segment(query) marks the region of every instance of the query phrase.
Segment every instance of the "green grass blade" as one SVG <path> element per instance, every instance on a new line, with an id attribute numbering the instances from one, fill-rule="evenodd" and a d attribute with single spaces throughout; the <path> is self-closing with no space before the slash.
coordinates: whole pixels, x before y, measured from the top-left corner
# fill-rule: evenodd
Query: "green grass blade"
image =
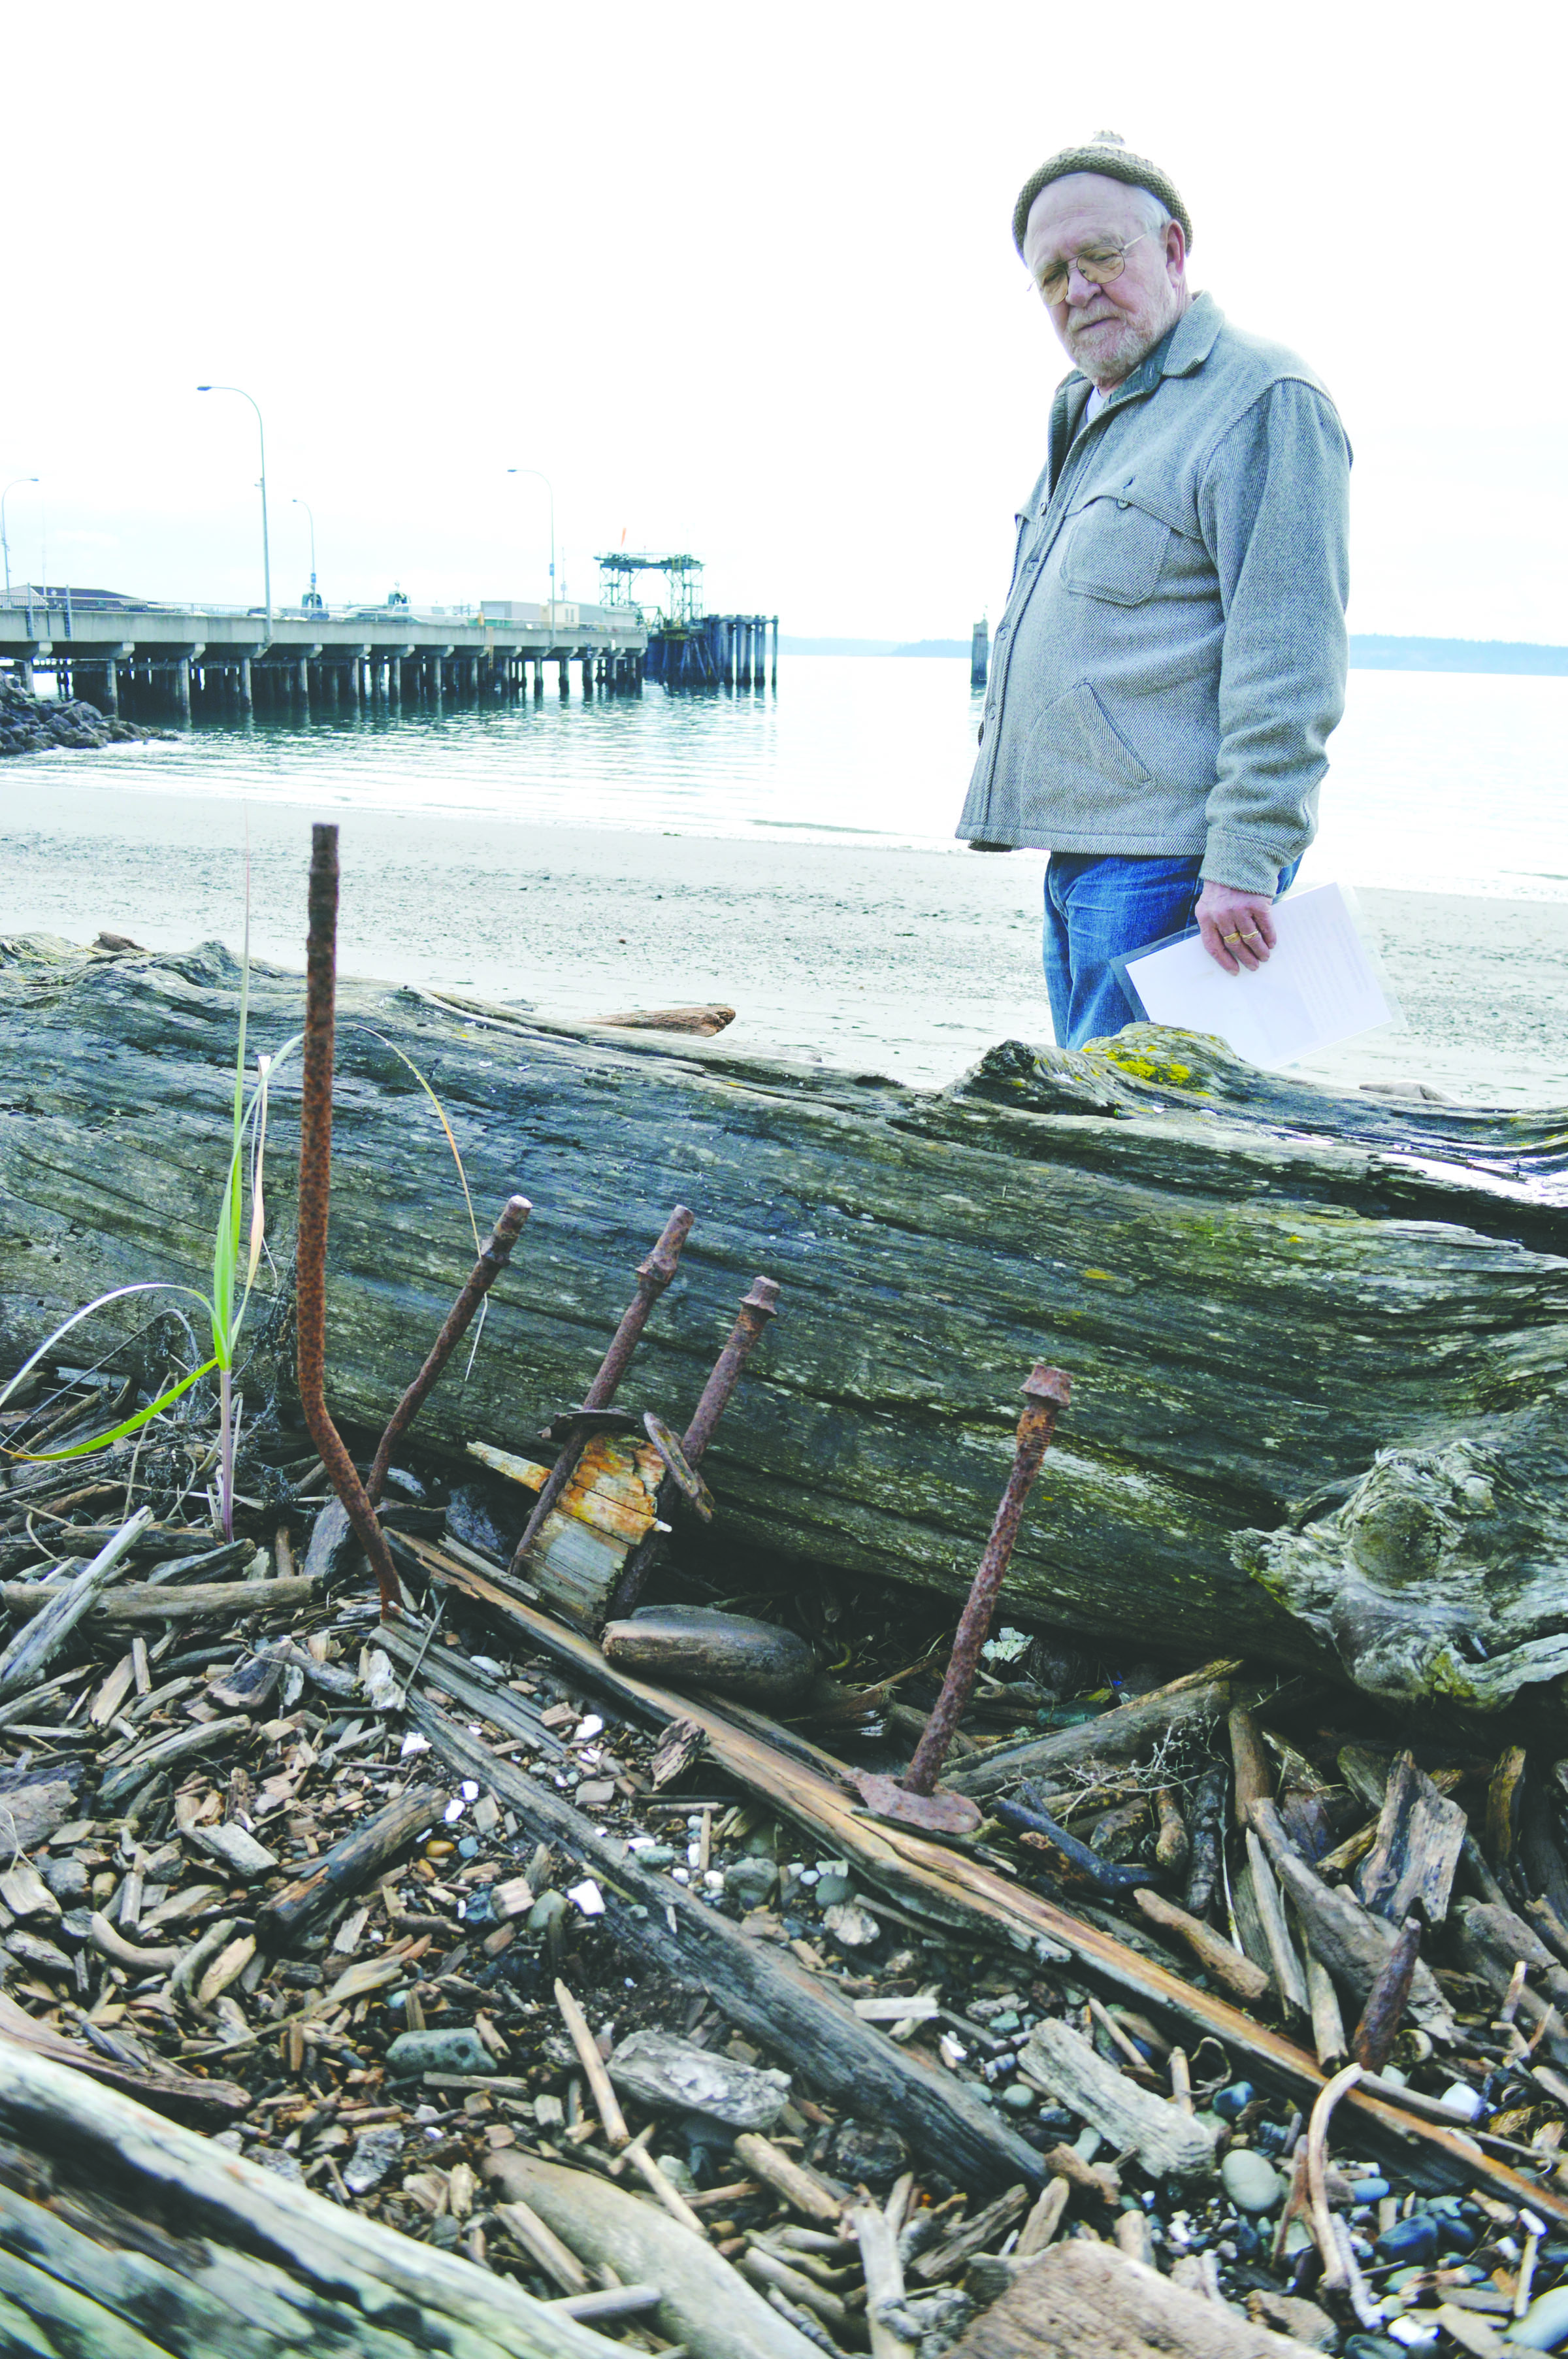
<path id="1" fill-rule="evenodd" d="M 65 1462 L 98 1453 L 144 1427 L 220 1364 L 214 1357 L 166 1390 L 155 1400 L 110 1430 L 65 1450 L 36 1452 L 19 1449 L 8 1453 L 24 1463 L 45 1464 Z"/>
<path id="2" fill-rule="evenodd" d="M 176 1281 L 142 1281 L 118 1288 L 104 1293 L 61 1322 L 35 1350 L 0 1390 L 0 1408 L 30 1373 L 64 1336 L 98 1310 L 117 1300 L 154 1291 L 170 1291 L 189 1296 L 211 1314 L 212 1306 L 198 1289 Z"/>

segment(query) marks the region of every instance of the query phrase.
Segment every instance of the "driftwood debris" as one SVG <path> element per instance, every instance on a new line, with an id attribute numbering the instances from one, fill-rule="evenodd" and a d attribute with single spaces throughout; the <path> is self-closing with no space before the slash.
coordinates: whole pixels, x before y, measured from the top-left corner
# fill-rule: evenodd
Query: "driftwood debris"
<path id="1" fill-rule="evenodd" d="M 1174 1735 L 1224 1719 L 1231 1705 L 1230 1678 L 1241 1665 L 1227 1659 L 1083 1724 L 1016 1745 L 995 1747 L 982 1760 L 950 1772 L 946 1782 L 958 1791 L 983 1798 L 1025 1777 L 1048 1791 L 1059 1781 L 1091 1773 L 1098 1777 L 1151 1757 Z"/>
<path id="2" fill-rule="evenodd" d="M 679 1185 L 698 1224 L 639 1372 L 649 1396 L 676 1411 L 694 1401 L 731 1307 L 736 1267 L 776 1269 L 793 1306 L 789 1325 L 762 1349 L 709 1464 L 722 1540 L 963 1593 L 994 1508 L 1015 1369 L 1044 1352 L 1071 1364 L 1080 1388 L 1009 1573 L 1019 1610 L 1099 1633 L 1157 1626 L 1173 1645 L 1337 1666 L 1378 1690 L 1497 1705 L 1568 1667 L 1555 1569 L 1563 1555 L 1562 1124 L 1340 1097 L 1242 1066 L 1211 1042 L 1140 1027 L 1087 1053 L 1000 1048 L 947 1093 L 763 1061 L 716 1046 L 546 1025 L 374 984 L 342 989 L 331 1292 L 334 1403 L 377 1430 L 406 1364 L 408 1326 L 433 1332 L 470 1263 L 439 1137 L 396 1048 L 433 1077 L 483 1201 L 524 1185 L 536 1206 L 525 1245 L 492 1297 L 484 1346 L 465 1389 L 438 1388 L 422 1429 L 453 1451 L 476 1436 L 505 1449 L 581 1393 L 633 1262 Z M 29 1074 L 27 1099 L 0 1114 L 2 1354 L 13 1363 L 80 1302 L 156 1265 L 195 1282 L 206 1260 L 224 1158 L 240 972 L 223 951 L 103 957 L 36 939 L 0 951 L 0 1064 Z M 253 970 L 251 1038 L 268 1047 L 299 1027 L 301 978 Z M 296 1085 L 286 1073 L 274 1091 L 274 1203 L 287 1224 Z M 107 1092 L 120 1108 L 111 1169 L 93 1126 Z"/>
<path id="3" fill-rule="evenodd" d="M 1152 2177 L 1193 2178 L 1213 2170 L 1217 2134 L 1168 2101 L 1152 2094 L 1099 2056 L 1089 2041 L 1065 2021 L 1048 2020 L 1037 2026 L 1020 2055 L 1022 2074 L 1098 2129 L 1118 2154 L 1134 2153 Z"/>
<path id="4" fill-rule="evenodd" d="M 1444 1919 L 1467 1828 L 1465 1810 L 1440 1792 L 1406 1752 L 1399 1756 L 1390 1776 L 1373 1844 L 1361 1861 L 1356 1875 L 1356 1888 L 1363 1905 L 1397 1926 L 1418 1902 L 1426 1923 L 1436 1926 Z"/>
<path id="5" fill-rule="evenodd" d="M 1254 2324 L 1224 2304 L 1176 2286 L 1167 2277 L 1103 2244 L 1075 2242 L 1056 2246 L 1026 2270 L 955 2348 L 953 2359 L 1304 2359 L 1309 2346 Z"/>
<path id="6" fill-rule="evenodd" d="M 11 2349 L 94 2354 L 108 2359 L 162 2359 L 195 2352 L 244 2353 L 246 2359 L 295 2359 L 301 2349 L 333 2351 L 346 2359 L 418 2359 L 436 2350 L 453 2359 L 605 2359 L 621 2347 L 540 2303 L 508 2280 L 387 2229 L 222 2149 L 68 2067 L 7 2041 L 0 2045 L 0 2313 Z"/>
<path id="7" fill-rule="evenodd" d="M 583 2263 L 611 2268 L 622 2282 L 647 2281 L 658 2284 L 662 2295 L 656 2319 L 662 2332 L 687 2343 L 705 2359 L 812 2359 L 813 2346 L 723 2261 L 677 2223 L 602 2181 L 508 2148 L 496 2154 L 487 2166 L 492 2181 L 507 2199 L 523 2201 Z"/>
<path id="8" fill-rule="evenodd" d="M 640 1867 L 548 1786 L 534 1782 L 416 1695 L 410 1698 L 410 1715 L 450 1768 L 489 1784 L 535 1840 L 556 1844 L 599 1878 L 606 1923 L 618 1942 L 693 1988 L 703 1988 L 735 2025 L 788 2052 L 805 2080 L 886 2122 L 922 2146 L 945 2152 L 968 2180 L 983 2186 L 1020 2179 L 1039 2186 L 1044 2176 L 1039 2156 L 949 2075 L 935 2072 L 858 2018 L 849 2004 L 785 1952 L 747 1939 L 732 1922 L 704 1908 L 684 1890 Z"/>
<path id="9" fill-rule="evenodd" d="M 339 1843 L 301 1876 L 267 1902 L 261 1916 L 265 1930 L 275 1940 L 284 1940 L 308 1930 L 340 1900 L 374 1880 L 416 1837 L 439 1820 L 446 1798 L 438 1789 L 426 1787 L 406 1792 Z"/>
<path id="10" fill-rule="evenodd" d="M 1128 2000 L 1213 2038 L 1262 2077 L 1310 2104 L 1325 2083 L 1314 2056 L 1227 2001 L 1198 1987 L 1078 1908 L 1063 1908 L 979 1860 L 904 1827 L 862 1816 L 837 1763 L 792 1733 L 786 1746 L 752 1729 L 745 1708 L 684 1697 L 616 1671 L 596 1646 L 470 1568 L 427 1550 L 423 1561 L 440 1582 L 491 1610 L 546 1654 L 657 1725 L 685 1724 L 700 1734 L 712 1759 L 765 1803 L 854 1864 L 859 1875 L 919 1917 L 1008 1941 L 1048 1960 L 1074 1960 Z M 1456 2134 L 1464 2118 L 1426 2099 L 1407 2107 L 1403 2096 L 1378 2085 L 1351 2089 L 1346 2106 L 1369 2128 L 1420 2147 L 1424 2167 L 1449 2184 L 1485 2184 L 1506 2201 L 1527 2203 L 1568 2227 L 1568 2200 Z M 1368 1933 L 1351 1962 L 1361 1992 L 1370 1990 L 1395 1931 L 1338 1894 Z M 485 1770 L 485 1756 L 450 1724 L 443 1756 L 467 1775 Z M 759 1987 L 742 2004 L 781 2009 L 774 2021 L 789 2023 L 784 1996 Z M 559 1799 L 541 1786 L 540 1828 L 571 1823 L 554 1817 Z M 631 1947 L 647 1943 L 656 1930 L 651 1917 L 631 1931 Z M 1009 2174 L 1036 2184 L 1039 2158 L 1025 2148 L 1031 2162 Z M 1422 1964 L 1416 1984 L 1428 2000 L 1436 1987 Z M 994 2162 L 976 2169 L 979 2183 L 993 2183 Z M 666 1962 L 676 1966 L 681 1952 L 674 1936 Z M 611 1873 L 633 1889 L 622 1862 Z M 416 1703 L 420 1726 L 431 1726 Z"/>

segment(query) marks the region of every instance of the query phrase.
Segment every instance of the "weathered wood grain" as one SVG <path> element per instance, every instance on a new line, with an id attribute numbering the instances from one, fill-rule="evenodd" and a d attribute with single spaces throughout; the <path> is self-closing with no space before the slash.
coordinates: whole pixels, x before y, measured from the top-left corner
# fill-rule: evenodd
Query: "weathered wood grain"
<path id="1" fill-rule="evenodd" d="M 635 1394 L 677 1423 L 690 1411 L 744 1286 L 761 1270 L 783 1281 L 783 1304 L 706 1462 L 720 1506 L 717 1539 L 741 1561 L 757 1546 L 841 1569 L 967 1590 L 1006 1473 L 1020 1374 L 1042 1355 L 1073 1371 L 1076 1398 L 1013 1555 L 1008 1595 L 1020 1611 L 1105 1635 L 1157 1629 L 1171 1646 L 1334 1661 L 1390 1693 L 1446 1692 L 1487 1704 L 1568 1668 L 1557 1598 L 1568 1443 L 1564 1122 L 1346 1100 L 1246 1068 L 1211 1044 L 1143 1027 L 1089 1054 L 1001 1048 L 949 1093 L 753 1060 L 721 1047 L 549 1026 L 371 984 L 341 988 L 330 1278 L 333 1411 L 379 1428 L 466 1272 L 472 1246 L 436 1120 L 388 1041 L 414 1056 L 442 1098 L 481 1203 L 523 1188 L 536 1206 L 524 1245 L 496 1288 L 474 1374 L 433 1394 L 422 1432 L 454 1451 L 474 1438 L 514 1450 L 583 1389 L 624 1302 L 628 1276 L 677 1198 L 696 1207 L 697 1226 L 636 1361 Z M 115 1282 L 202 1273 L 223 1169 L 239 970 L 223 950 L 105 957 L 15 938 L 0 948 L 1 1361 L 15 1362 L 69 1310 Z M 297 1077 L 286 1071 L 274 1099 L 272 1210 L 279 1264 L 287 1268 Z M 258 969 L 251 985 L 254 1048 L 274 1049 L 300 1020 L 301 979 Z M 282 1318 L 263 1303 L 251 1329 L 251 1394 L 287 1370 Z"/>
<path id="2" fill-rule="evenodd" d="M 535 2300 L 508 2278 L 431 2248 L 223 2150 L 61 2063 L 0 2038 L 0 2243 L 8 2262 L 0 2284 L 0 2328 L 15 2351 L 89 2351 L 120 2359 L 161 2359 L 166 2352 L 232 2351 L 244 2359 L 290 2359 L 301 2350 L 338 2351 L 351 2359 L 410 2359 L 413 2353 L 444 2352 L 449 2359 L 605 2359 L 619 2347 Z"/>

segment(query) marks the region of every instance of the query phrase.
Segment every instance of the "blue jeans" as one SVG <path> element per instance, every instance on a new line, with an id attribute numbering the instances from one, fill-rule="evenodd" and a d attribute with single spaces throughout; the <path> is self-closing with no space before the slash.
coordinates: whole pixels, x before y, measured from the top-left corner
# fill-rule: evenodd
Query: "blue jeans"
<path id="1" fill-rule="evenodd" d="M 1108 963 L 1190 926 L 1202 888 L 1200 855 L 1134 857 L 1052 853 L 1045 874 L 1044 962 L 1057 1045 L 1076 1049 L 1092 1039 L 1108 1038 L 1140 1018 Z M 1281 872 L 1276 897 L 1289 888 L 1300 862 Z"/>

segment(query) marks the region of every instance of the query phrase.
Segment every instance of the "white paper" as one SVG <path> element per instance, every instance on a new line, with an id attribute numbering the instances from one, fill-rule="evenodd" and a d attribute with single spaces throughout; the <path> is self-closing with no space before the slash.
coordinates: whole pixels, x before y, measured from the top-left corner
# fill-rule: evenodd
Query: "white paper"
<path id="1" fill-rule="evenodd" d="M 1196 935 L 1128 959 L 1127 973 L 1152 1021 L 1223 1038 L 1237 1054 L 1260 1067 L 1280 1066 L 1396 1019 L 1340 886 L 1327 884 L 1287 896 L 1273 907 L 1278 943 L 1261 968 L 1230 976 L 1213 960 Z"/>

